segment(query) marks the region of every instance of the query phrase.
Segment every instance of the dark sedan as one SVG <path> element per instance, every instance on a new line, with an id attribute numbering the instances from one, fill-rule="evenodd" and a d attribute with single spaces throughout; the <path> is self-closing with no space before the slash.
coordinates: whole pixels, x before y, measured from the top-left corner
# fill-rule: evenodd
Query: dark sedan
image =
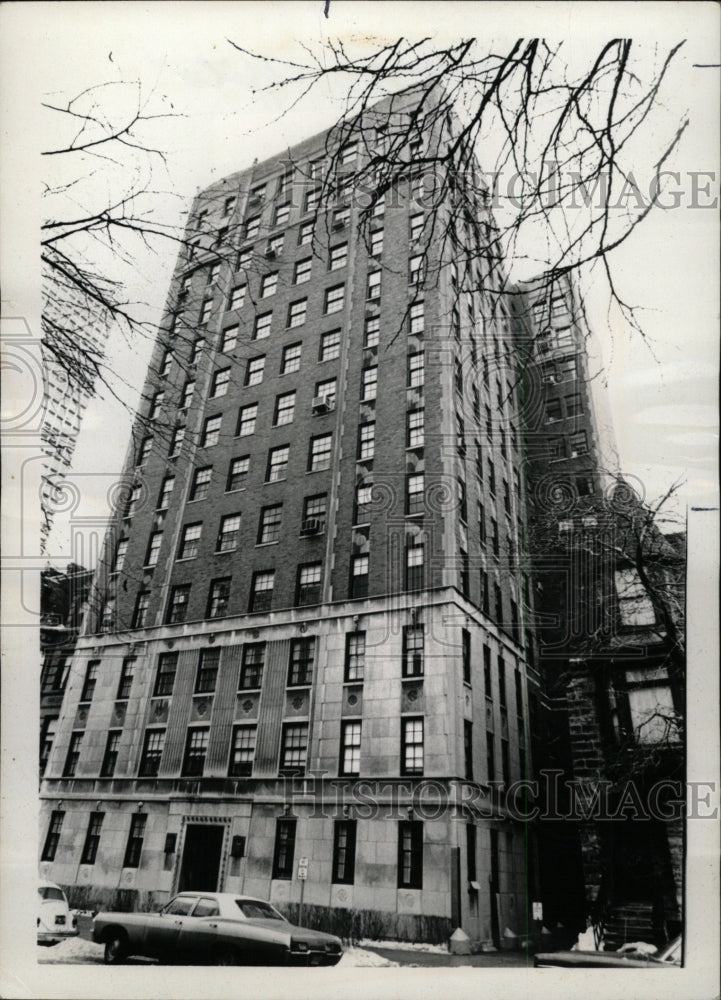
<path id="1" fill-rule="evenodd" d="M 124 913 L 102 912 L 95 915 L 92 940 L 105 945 L 104 959 L 107 964 L 117 964 L 131 955 L 142 955 L 173 964 L 334 965 L 340 961 L 343 951 L 341 939 L 328 934 L 292 925 L 270 904 L 263 900 L 231 893 L 184 892 L 176 896 L 157 913 Z"/>

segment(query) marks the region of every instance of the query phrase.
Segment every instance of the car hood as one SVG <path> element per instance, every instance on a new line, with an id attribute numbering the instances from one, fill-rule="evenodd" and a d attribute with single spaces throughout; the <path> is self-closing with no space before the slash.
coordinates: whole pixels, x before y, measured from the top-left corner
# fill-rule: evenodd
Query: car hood
<path id="1" fill-rule="evenodd" d="M 627 955 L 615 952 L 606 952 L 584 951 L 574 951 L 543 953 L 536 953 L 534 961 L 535 966 L 544 965 L 557 967 L 638 968 L 674 968 L 673 963 L 659 961 L 653 956 L 644 957 L 637 953 Z"/>

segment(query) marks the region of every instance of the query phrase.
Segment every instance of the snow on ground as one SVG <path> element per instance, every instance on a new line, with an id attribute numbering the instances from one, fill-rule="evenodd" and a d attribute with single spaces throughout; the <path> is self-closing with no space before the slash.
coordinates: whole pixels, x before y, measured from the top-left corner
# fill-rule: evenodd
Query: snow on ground
<path id="1" fill-rule="evenodd" d="M 379 940 L 363 939 L 358 942 L 360 947 L 375 947 L 390 950 L 416 951 L 448 955 L 450 951 L 446 945 L 438 945 L 427 943 L 419 943 L 390 940 Z"/>
<path id="2" fill-rule="evenodd" d="M 358 947 L 351 947 L 346 950 L 339 964 L 339 967 L 397 967 L 400 963 L 393 962 L 365 949 Z"/>

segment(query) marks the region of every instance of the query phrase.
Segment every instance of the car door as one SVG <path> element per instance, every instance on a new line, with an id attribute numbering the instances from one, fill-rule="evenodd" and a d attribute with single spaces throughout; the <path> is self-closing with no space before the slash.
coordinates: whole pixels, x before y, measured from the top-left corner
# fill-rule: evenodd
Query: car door
<path id="1" fill-rule="evenodd" d="M 174 898 L 149 922 L 145 938 L 145 950 L 150 954 L 164 960 L 176 961 L 180 957 L 177 953 L 177 946 L 184 924 L 198 897 L 194 895 L 183 894 Z"/>
<path id="2" fill-rule="evenodd" d="M 177 950 L 181 961 L 205 962 L 213 960 L 218 942 L 220 909 L 217 901 L 209 897 L 200 896 L 191 914 L 184 920 L 177 943 Z"/>

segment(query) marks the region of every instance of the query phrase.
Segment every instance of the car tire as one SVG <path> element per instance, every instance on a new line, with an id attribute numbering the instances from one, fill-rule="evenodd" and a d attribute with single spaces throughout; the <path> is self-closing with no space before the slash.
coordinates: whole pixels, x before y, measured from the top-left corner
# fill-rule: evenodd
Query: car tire
<path id="1" fill-rule="evenodd" d="M 111 965 L 119 964 L 123 962 L 127 955 L 127 937 L 123 931 L 118 930 L 110 932 L 105 941 L 104 958 L 104 963 Z"/>
<path id="2" fill-rule="evenodd" d="M 236 966 L 239 964 L 239 960 L 237 952 L 231 948 L 225 948 L 218 951 L 215 958 L 215 964 L 219 966 Z"/>

